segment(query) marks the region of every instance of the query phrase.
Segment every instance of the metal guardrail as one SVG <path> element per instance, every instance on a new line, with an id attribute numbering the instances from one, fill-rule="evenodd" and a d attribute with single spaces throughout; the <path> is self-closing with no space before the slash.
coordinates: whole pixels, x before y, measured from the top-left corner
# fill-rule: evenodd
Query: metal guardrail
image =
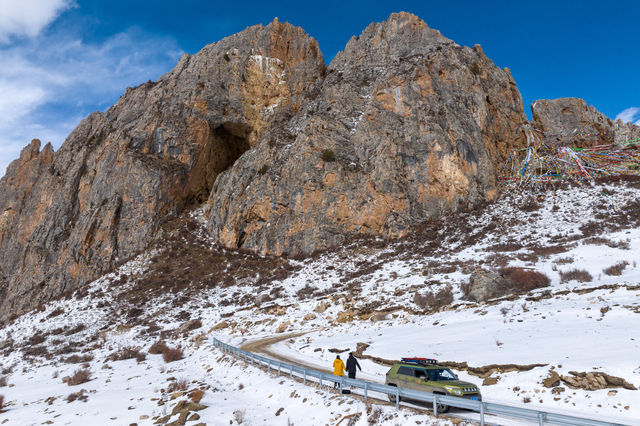
<path id="1" fill-rule="evenodd" d="M 470 400 L 464 398 L 430 393 L 343 377 L 275 360 L 228 345 L 215 338 L 211 338 L 213 345 L 218 347 L 224 352 L 233 354 L 240 358 L 259 366 L 263 366 L 269 370 L 277 370 L 278 374 L 289 374 L 292 378 L 294 374 L 303 379 L 304 384 L 311 379 L 317 379 L 321 387 L 324 382 L 338 384 L 341 391 L 345 385 L 364 390 L 364 399 L 367 400 L 370 392 L 386 394 L 394 400 L 397 408 L 401 399 L 432 403 L 434 416 L 438 414 L 438 405 L 444 405 L 474 411 L 480 413 L 481 426 L 484 426 L 485 422 L 484 416 L 488 414 L 493 415 L 504 416 L 537 422 L 541 426 L 547 424 L 566 426 L 632 426 L 619 423 L 615 423 L 579 417 L 538 410 L 481 401 Z"/>

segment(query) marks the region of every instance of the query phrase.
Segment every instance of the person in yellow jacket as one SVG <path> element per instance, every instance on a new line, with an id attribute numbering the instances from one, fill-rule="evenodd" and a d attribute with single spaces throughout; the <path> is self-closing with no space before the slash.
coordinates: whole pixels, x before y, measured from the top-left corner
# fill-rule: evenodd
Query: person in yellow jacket
<path id="1" fill-rule="evenodd" d="M 345 371 L 345 365 L 343 361 L 341 360 L 339 355 L 337 355 L 335 361 L 334 359 L 333 366 L 334 370 L 333 374 L 337 376 L 343 376 Z M 338 382 L 334 383 L 334 388 L 338 386 Z"/>

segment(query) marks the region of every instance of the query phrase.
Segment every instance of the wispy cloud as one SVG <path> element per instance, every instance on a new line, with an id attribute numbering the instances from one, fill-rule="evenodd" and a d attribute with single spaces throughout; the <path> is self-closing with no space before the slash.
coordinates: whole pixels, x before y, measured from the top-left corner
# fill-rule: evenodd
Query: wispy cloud
<path id="1" fill-rule="evenodd" d="M 63 11 L 73 6 L 72 0 L 0 0 L 0 43 L 8 43 L 12 36 L 21 37 L 25 36 L 32 37 L 36 36 L 46 27 Z"/>
<path id="2" fill-rule="evenodd" d="M 616 116 L 616 120 L 620 119 L 621 120 L 626 123 L 631 122 L 637 125 L 640 125 L 640 107 L 631 107 L 622 111 Z"/>
<path id="3" fill-rule="evenodd" d="M 77 37 L 61 33 L 20 40 L 0 47 L 0 63 L 11 65 L 0 67 L 0 162 L 0 177 L 4 174 L 7 165 L 18 156 L 21 148 L 33 138 L 40 138 L 44 143 L 51 141 L 56 149 L 82 118 L 92 111 L 105 109 L 116 101 L 127 87 L 155 79 L 172 68 L 183 52 L 172 38 L 152 36 L 133 28 L 115 35 L 99 43 L 88 43 Z"/>

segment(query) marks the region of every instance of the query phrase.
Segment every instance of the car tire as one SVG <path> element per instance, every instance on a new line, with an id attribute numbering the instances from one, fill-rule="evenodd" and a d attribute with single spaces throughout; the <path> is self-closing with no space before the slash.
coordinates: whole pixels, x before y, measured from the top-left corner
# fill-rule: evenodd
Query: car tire
<path id="1" fill-rule="evenodd" d="M 448 412 L 450 408 L 451 407 L 445 404 L 438 403 L 437 406 L 436 404 L 438 414 Z M 436 393 L 439 395 L 443 395 L 444 397 L 444 394 Z"/>
<path id="2" fill-rule="evenodd" d="M 388 395 L 389 401 L 393 403 L 397 402 L 396 401 L 396 396 L 394 395 Z M 395 384 L 388 384 L 388 386 L 397 387 Z M 402 398 L 399 398 L 399 401 L 402 401 Z"/>

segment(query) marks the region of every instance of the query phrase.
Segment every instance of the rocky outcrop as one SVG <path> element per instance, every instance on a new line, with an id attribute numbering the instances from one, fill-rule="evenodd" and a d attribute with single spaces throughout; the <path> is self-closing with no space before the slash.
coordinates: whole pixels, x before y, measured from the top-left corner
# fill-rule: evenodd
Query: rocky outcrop
<path id="1" fill-rule="evenodd" d="M 636 138 L 640 138 L 640 126 L 613 120 L 600 113 L 592 106 L 588 106 L 584 100 L 576 98 L 561 98 L 552 100 L 537 100 L 531 106 L 533 117 L 533 125 L 536 130 L 541 133 L 545 142 L 554 145 L 578 147 L 588 147 L 600 145 L 622 144 Z"/>
<path id="2" fill-rule="evenodd" d="M 359 37 L 353 37 L 332 62 L 324 80 L 317 85 L 318 96 L 305 106 L 282 128 L 269 131 L 227 171 L 218 176 L 210 197 L 210 231 L 226 247 L 251 249 L 262 253 L 283 254 L 308 253 L 341 243 L 350 232 L 395 237 L 404 236 L 413 225 L 458 209 L 471 207 L 496 197 L 496 168 L 511 150 L 526 144 L 523 126 L 526 121 L 519 92 L 508 70 L 500 70 L 486 57 L 478 45 L 473 48 L 461 47 L 413 15 L 401 13 L 391 15 L 387 22 L 370 24 Z"/>
<path id="3" fill-rule="evenodd" d="M 8 168 L 0 184 L 0 319 L 21 311 L 96 277 L 117 263 L 147 246 L 164 222 L 175 217 L 191 204 L 205 201 L 218 174 L 227 168 L 274 126 L 279 126 L 308 102 L 314 82 L 324 74 L 325 64 L 316 42 L 301 29 L 276 20 L 267 26 L 258 25 L 206 47 L 193 56 L 184 55 L 174 69 L 159 79 L 128 90 L 116 104 L 104 113 L 95 113 L 82 121 L 55 154 L 50 144 L 39 152 L 39 141 L 32 142 Z"/>
<path id="4" fill-rule="evenodd" d="M 106 112 L 94 113 L 80 123 L 57 152 L 34 141 L 8 169 L 0 184 L 0 320 L 95 278 L 150 244 L 163 224 L 193 205 L 209 200 L 208 229 L 222 245 L 273 254 L 304 254 L 342 243 L 351 233 L 401 238 L 420 222 L 496 198 L 496 169 L 513 149 L 526 145 L 528 127 L 519 92 L 508 70 L 498 69 L 477 46 L 469 48 L 457 45 L 413 15 L 399 12 L 384 22 L 369 25 L 360 36 L 352 38 L 327 69 L 316 42 L 301 29 L 276 20 L 267 26 L 258 25 L 206 47 L 194 55 L 184 55 L 174 69 L 157 80 L 126 91 L 122 98 Z"/>

